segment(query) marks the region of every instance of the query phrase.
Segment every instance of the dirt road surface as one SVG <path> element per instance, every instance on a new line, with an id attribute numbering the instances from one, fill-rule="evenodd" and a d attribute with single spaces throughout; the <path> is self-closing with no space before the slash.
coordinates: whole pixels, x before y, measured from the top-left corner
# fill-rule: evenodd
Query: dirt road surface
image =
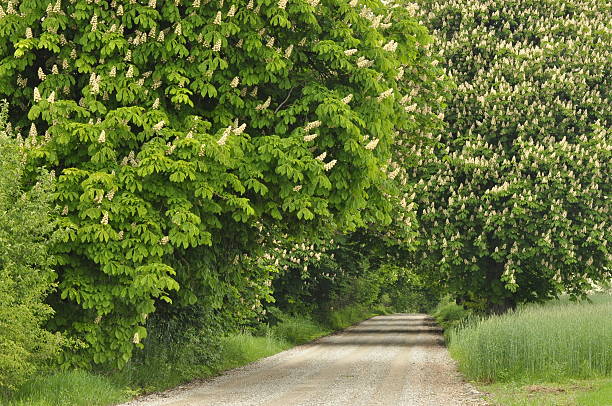
<path id="1" fill-rule="evenodd" d="M 377 316 L 341 332 L 258 361 L 206 381 L 186 385 L 170 391 L 145 397 L 125 404 L 131 406 L 327 406 L 407 406 L 486 405 L 477 391 L 462 379 L 444 346 L 440 330 L 428 316 L 421 314 L 396 314 L 388 316 Z"/>

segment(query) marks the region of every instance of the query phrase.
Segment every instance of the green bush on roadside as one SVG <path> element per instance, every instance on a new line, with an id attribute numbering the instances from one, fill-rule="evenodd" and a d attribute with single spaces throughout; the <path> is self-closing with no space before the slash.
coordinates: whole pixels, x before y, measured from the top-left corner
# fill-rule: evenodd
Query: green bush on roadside
<path id="1" fill-rule="evenodd" d="M 457 326 L 471 315 L 470 311 L 446 298 L 437 305 L 433 312 L 433 316 L 436 320 L 438 324 L 446 330 Z"/>
<path id="2" fill-rule="evenodd" d="M 50 174 L 42 174 L 31 188 L 27 186 L 23 149 L 15 138 L 11 137 L 10 130 L 7 126 L 7 103 L 0 103 L 0 323 L 0 391 L 12 390 L 23 382 L 58 352 L 61 342 L 61 337 L 42 328 L 43 323 L 52 315 L 53 311 L 43 300 L 51 289 L 54 278 L 54 273 L 51 268 L 51 259 L 47 253 L 48 239 L 53 229 L 50 214 L 49 193 L 52 182 Z"/>

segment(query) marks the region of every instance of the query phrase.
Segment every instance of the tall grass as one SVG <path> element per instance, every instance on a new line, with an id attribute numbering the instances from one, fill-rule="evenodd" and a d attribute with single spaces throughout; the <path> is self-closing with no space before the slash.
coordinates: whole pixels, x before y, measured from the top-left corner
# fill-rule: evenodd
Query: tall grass
<path id="1" fill-rule="evenodd" d="M 472 319 L 449 331 L 449 348 L 452 355 L 459 363 L 461 371 L 472 379 L 486 382 L 519 380 L 542 381 L 556 381 L 568 378 L 590 378 L 612 375 L 612 295 L 600 294 L 593 297 L 593 303 L 573 303 L 565 300 L 552 302 L 545 305 L 530 305 L 500 316 L 493 316 L 483 319 Z"/>
<path id="2" fill-rule="evenodd" d="M 104 406 L 118 403 L 129 399 L 130 391 L 118 387 L 105 377 L 78 370 L 63 372 L 58 372 L 48 376 L 40 376 L 31 380 L 21 387 L 10 398 L 0 399 L 0 404 L 7 406 Z"/>

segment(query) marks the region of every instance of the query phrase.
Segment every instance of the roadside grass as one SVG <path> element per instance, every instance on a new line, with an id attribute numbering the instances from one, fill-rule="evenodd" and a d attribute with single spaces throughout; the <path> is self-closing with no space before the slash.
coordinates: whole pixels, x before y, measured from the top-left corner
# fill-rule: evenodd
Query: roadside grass
<path id="1" fill-rule="evenodd" d="M 109 378 L 78 370 L 63 372 L 58 372 L 51 375 L 37 377 L 29 381 L 24 385 L 9 399 L 0 397 L 1 404 L 7 406 L 103 406 L 115 404 L 129 399 L 131 394 L 129 390 L 116 386 Z"/>
<path id="2" fill-rule="evenodd" d="M 236 368 L 310 341 L 379 314 L 387 314 L 387 309 L 380 307 L 372 310 L 361 306 L 353 306 L 349 308 L 331 312 L 323 322 L 316 322 L 306 317 L 285 315 L 279 323 L 273 326 L 262 326 L 256 333 L 248 332 L 238 332 L 221 338 L 215 342 L 208 342 L 200 337 L 194 332 L 190 340 L 177 343 L 160 340 L 150 342 L 148 357 L 136 362 L 130 362 L 123 370 L 104 375 L 77 370 L 65 372 L 57 372 L 47 376 L 40 376 L 30 380 L 17 391 L 9 396 L 0 394 L 0 404 L 4 406 L 106 406 L 118 404 L 137 395 L 164 390 L 197 379 L 204 379 L 217 375 L 226 370 Z"/>
<path id="3" fill-rule="evenodd" d="M 592 303 L 585 302 L 575 303 L 564 300 L 551 302 L 544 305 L 529 305 L 503 315 L 477 319 L 472 318 L 453 328 L 448 333 L 450 354 L 458 361 L 461 370 L 469 379 L 484 382 L 562 382 L 567 379 L 588 379 L 612 376 L 612 296 L 608 294 L 599 294 L 591 297 Z"/>
<path id="4" fill-rule="evenodd" d="M 605 379 L 601 380 L 571 380 L 564 383 L 547 383 L 533 384 L 509 383 L 499 383 L 488 385 L 477 385 L 482 392 L 487 393 L 485 399 L 493 405 L 502 406 L 612 406 L 612 379 Z"/>

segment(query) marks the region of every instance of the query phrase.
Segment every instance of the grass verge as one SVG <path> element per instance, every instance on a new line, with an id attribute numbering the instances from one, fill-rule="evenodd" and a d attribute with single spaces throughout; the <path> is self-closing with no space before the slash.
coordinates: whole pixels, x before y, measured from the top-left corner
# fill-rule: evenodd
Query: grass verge
<path id="1" fill-rule="evenodd" d="M 535 405 L 542 406 L 612 406 L 612 379 L 604 379 L 600 380 L 573 380 L 562 383 L 543 383 L 535 384 L 501 383 L 489 385 L 480 385 L 479 388 L 482 392 L 487 393 L 486 400 L 496 406 L 531 406 Z"/>
<path id="2" fill-rule="evenodd" d="M 164 390 L 195 379 L 207 378 L 218 374 L 226 370 L 239 367 L 339 330 L 376 315 L 388 313 L 385 308 L 368 309 L 361 306 L 352 307 L 331 312 L 323 322 L 319 323 L 302 316 L 285 316 L 275 326 L 262 326 L 258 335 L 246 332 L 232 334 L 213 343 L 203 341 L 195 334 L 192 340 L 175 344 L 160 341 L 154 344 L 154 348 L 150 350 L 153 356 L 148 356 L 144 362 L 130 364 L 123 370 L 107 376 L 98 375 L 83 371 L 56 372 L 52 375 L 38 377 L 29 381 L 10 397 L 0 395 L 0 403 L 4 406 L 104 406 L 113 405 L 127 400 L 135 395 Z M 214 351 L 209 348 L 202 349 L 202 346 L 214 346 Z M 211 352 L 216 352 L 216 357 L 210 358 Z"/>
<path id="3" fill-rule="evenodd" d="M 10 398 L 5 398 L 1 405 L 10 406 L 101 406 L 112 405 L 129 399 L 131 394 L 130 390 L 116 386 L 109 378 L 92 374 L 88 372 L 77 370 L 63 372 L 58 372 L 48 376 L 40 376 L 29 381 L 24 385 Z"/>

